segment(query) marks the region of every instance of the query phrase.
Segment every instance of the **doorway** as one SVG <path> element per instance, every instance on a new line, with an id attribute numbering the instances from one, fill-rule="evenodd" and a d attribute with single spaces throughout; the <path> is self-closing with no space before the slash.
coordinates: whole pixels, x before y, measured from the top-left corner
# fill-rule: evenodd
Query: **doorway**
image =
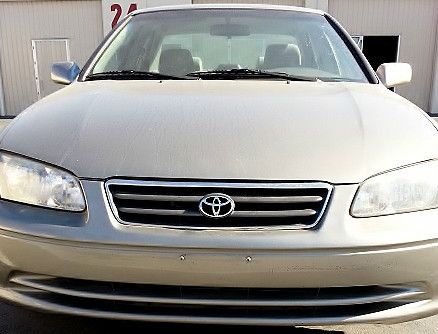
<path id="1" fill-rule="evenodd" d="M 370 63 L 373 69 L 376 70 L 382 63 L 396 62 L 398 61 L 399 47 L 399 36 L 363 36 L 363 47 L 362 49 L 364 54 Z"/>
<path id="2" fill-rule="evenodd" d="M 54 83 L 51 79 L 51 67 L 54 62 L 66 61 L 70 61 L 70 48 L 68 39 L 39 39 L 37 40 L 32 40 L 32 50 L 34 66 L 36 90 L 38 100 L 54 92 L 62 87 L 61 85 Z"/>

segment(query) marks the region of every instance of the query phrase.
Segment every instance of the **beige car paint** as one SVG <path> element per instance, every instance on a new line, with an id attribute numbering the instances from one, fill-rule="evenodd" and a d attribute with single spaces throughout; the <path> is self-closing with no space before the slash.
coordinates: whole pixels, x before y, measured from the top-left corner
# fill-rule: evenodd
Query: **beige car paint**
<path id="1" fill-rule="evenodd" d="M 65 168 L 80 177 L 87 203 L 87 211 L 79 213 L 50 210 L 0 199 L 0 298 L 42 311 L 115 319 L 204 323 L 270 325 L 318 325 L 356 323 L 393 323 L 421 318 L 438 312 L 438 209 L 369 218 L 353 218 L 349 212 L 352 201 L 361 182 L 372 175 L 410 164 L 438 158 L 438 134 L 435 123 L 422 111 L 411 103 L 389 91 L 382 84 L 270 81 L 132 81 L 76 82 L 28 108 L 0 136 L 0 148 Z M 322 181 L 332 184 L 334 189 L 322 221 L 316 228 L 305 230 L 277 229 L 253 230 L 219 229 L 189 230 L 148 225 L 140 226 L 119 223 L 112 212 L 105 191 L 105 180 L 116 177 L 205 181 L 209 180 L 284 181 Z M 91 283 L 82 291 L 43 284 L 57 277 L 78 282 L 142 284 L 183 288 L 189 286 L 224 288 L 307 288 L 324 289 L 373 287 L 399 289 L 401 293 L 376 295 L 371 300 L 366 296 L 338 296 L 334 307 L 324 316 L 296 315 L 293 311 L 286 317 L 268 316 L 209 316 L 193 313 L 189 316 L 142 312 L 123 312 L 69 304 L 71 297 L 89 301 Z M 112 302 L 125 296 L 91 291 L 93 298 Z M 324 308 L 325 299 L 309 298 L 304 301 Z M 347 315 L 358 306 L 372 305 L 369 310 Z M 31 277 L 41 278 L 40 286 L 28 286 Z M 184 309 L 184 298 L 176 298 L 177 309 Z M 284 10 L 302 10 L 286 7 L 253 7 Z M 166 297 L 158 296 L 154 302 L 166 303 Z M 246 305 L 247 299 L 231 301 Z M 209 296 L 197 300 L 202 304 Z M 234 6 L 246 9 L 252 5 Z"/>

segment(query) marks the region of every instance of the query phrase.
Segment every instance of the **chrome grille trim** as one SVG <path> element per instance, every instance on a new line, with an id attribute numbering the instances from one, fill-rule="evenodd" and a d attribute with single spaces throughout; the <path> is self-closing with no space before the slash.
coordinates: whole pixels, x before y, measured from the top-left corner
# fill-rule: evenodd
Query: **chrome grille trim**
<path id="1" fill-rule="evenodd" d="M 320 221 L 325 212 L 333 190 L 333 185 L 323 182 L 240 182 L 184 181 L 152 181 L 117 179 L 111 179 L 104 183 L 104 190 L 113 214 L 119 223 L 133 225 L 149 227 L 157 227 L 177 229 L 185 229 L 204 230 L 208 229 L 229 230 L 267 230 L 277 229 L 286 230 L 309 229 L 315 227 Z M 296 195 L 288 195 L 280 196 L 275 194 L 269 195 L 241 195 L 231 196 L 236 203 L 247 205 L 319 205 L 318 209 L 308 208 L 276 210 L 239 210 L 238 206 L 231 216 L 234 219 L 239 218 L 250 219 L 254 218 L 283 219 L 298 217 L 304 218 L 311 217 L 313 221 L 307 224 L 292 222 L 288 224 L 269 225 L 227 226 L 213 226 L 177 225 L 157 223 L 139 222 L 124 220 L 120 215 L 127 214 L 144 215 L 160 217 L 190 217 L 199 218 L 203 216 L 197 211 L 190 211 L 178 209 L 133 207 L 122 205 L 116 205 L 115 201 L 147 201 L 153 203 L 173 202 L 178 203 L 197 202 L 201 200 L 204 195 L 213 192 L 212 189 L 232 189 L 241 191 L 259 189 L 263 191 L 304 191 L 317 190 L 326 192 L 324 196 L 318 194 Z M 111 191 L 112 186 L 140 187 L 138 189 L 150 187 L 166 189 L 185 188 L 205 188 L 206 192 L 198 195 L 172 194 L 145 194 L 126 191 Z"/>
<path id="2" fill-rule="evenodd" d="M 402 312 L 430 303 L 431 294 L 424 282 L 416 282 L 400 284 L 359 286 L 308 288 L 241 288 L 155 285 L 85 280 L 16 272 L 11 274 L 7 284 L 0 289 L 0 296 L 20 304 L 46 311 L 53 312 L 115 319 L 132 320 L 221 324 L 306 325 L 320 325 L 337 323 L 375 321 L 392 317 L 395 311 Z"/>
<path id="3" fill-rule="evenodd" d="M 314 215 L 317 213 L 315 210 L 308 209 L 304 210 L 294 210 L 272 211 L 253 211 L 247 212 L 234 210 L 233 215 L 235 217 L 292 217 L 297 216 L 301 217 Z M 199 213 L 192 212 L 188 212 L 184 210 L 173 210 L 151 209 L 142 209 L 134 208 L 118 207 L 119 212 L 139 214 L 162 215 L 189 216 L 199 217 L 203 216 Z"/>
<path id="4" fill-rule="evenodd" d="M 293 295 L 289 298 L 279 297 L 274 289 L 244 289 L 234 288 L 234 290 L 246 290 L 245 297 L 240 294 L 231 295 L 228 288 L 217 288 L 218 292 L 222 291 L 226 293 L 212 296 L 203 295 L 202 291 L 207 291 L 214 288 L 180 287 L 163 287 L 172 289 L 174 293 L 160 293 L 160 286 L 123 283 L 127 287 L 121 291 L 113 287 L 115 283 L 101 282 L 101 287 L 96 288 L 100 282 L 70 279 L 61 279 L 49 276 L 33 274 L 15 274 L 8 281 L 15 284 L 14 290 L 23 292 L 37 290 L 67 296 L 101 300 L 113 300 L 129 302 L 187 305 L 203 305 L 257 307 L 318 307 L 356 305 L 396 301 L 419 300 L 425 296 L 425 291 L 418 286 L 388 285 L 378 285 L 371 287 L 321 288 L 320 296 L 311 293 L 319 289 L 289 289 L 285 288 L 277 289 L 277 292 L 283 290 L 285 295 L 289 294 L 295 290 L 299 291 L 298 295 Z M 251 295 L 251 291 L 265 291 L 265 296 Z M 269 297 L 269 291 L 275 292 Z M 309 291 L 308 296 L 304 292 Z M 329 292 L 333 290 L 339 292 Z"/>
<path id="5" fill-rule="evenodd" d="M 239 202 L 262 203 L 292 203 L 315 202 L 319 202 L 323 201 L 323 197 L 319 196 L 281 196 L 283 197 L 275 196 L 266 197 L 244 196 L 233 196 L 234 200 Z M 202 198 L 202 196 L 183 196 L 161 195 L 148 195 L 136 194 L 122 193 L 118 193 L 113 195 L 114 198 L 125 199 L 138 200 L 161 201 L 200 201 Z"/>

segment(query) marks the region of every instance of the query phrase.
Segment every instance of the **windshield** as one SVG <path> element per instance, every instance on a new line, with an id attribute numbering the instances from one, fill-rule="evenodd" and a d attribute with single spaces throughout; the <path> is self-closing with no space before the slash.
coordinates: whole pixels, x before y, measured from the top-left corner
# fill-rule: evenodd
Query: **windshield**
<path id="1" fill-rule="evenodd" d="M 151 12 L 134 15 L 107 47 L 89 73 L 94 74 L 119 71 L 135 71 L 152 72 L 177 77 L 181 77 L 194 72 L 217 71 L 227 71 L 237 69 L 247 69 L 268 72 L 279 72 L 294 76 L 316 78 L 323 80 L 369 82 L 367 78 L 345 43 L 323 15 L 290 11 L 245 9 L 190 9 Z M 266 80 L 271 77 L 261 75 L 259 79 Z"/>

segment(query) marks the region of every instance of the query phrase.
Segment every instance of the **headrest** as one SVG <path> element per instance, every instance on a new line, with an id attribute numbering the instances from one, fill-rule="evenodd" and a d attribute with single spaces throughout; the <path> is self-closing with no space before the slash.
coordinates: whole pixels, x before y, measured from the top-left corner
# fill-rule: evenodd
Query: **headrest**
<path id="1" fill-rule="evenodd" d="M 267 46 L 265 53 L 263 68 L 268 69 L 287 67 L 296 67 L 301 65 L 301 55 L 300 50 L 297 45 L 293 44 L 272 44 Z"/>
<path id="2" fill-rule="evenodd" d="M 193 60 L 192 55 L 190 51 L 186 49 L 169 49 L 165 50 L 162 50 L 159 61 L 159 73 L 177 76 L 183 76 L 188 73 L 196 70 L 196 66 Z"/>
<path id="3" fill-rule="evenodd" d="M 203 63 L 201 58 L 199 57 L 193 57 L 193 59 L 195 66 L 195 71 L 202 71 L 203 69 Z"/>

